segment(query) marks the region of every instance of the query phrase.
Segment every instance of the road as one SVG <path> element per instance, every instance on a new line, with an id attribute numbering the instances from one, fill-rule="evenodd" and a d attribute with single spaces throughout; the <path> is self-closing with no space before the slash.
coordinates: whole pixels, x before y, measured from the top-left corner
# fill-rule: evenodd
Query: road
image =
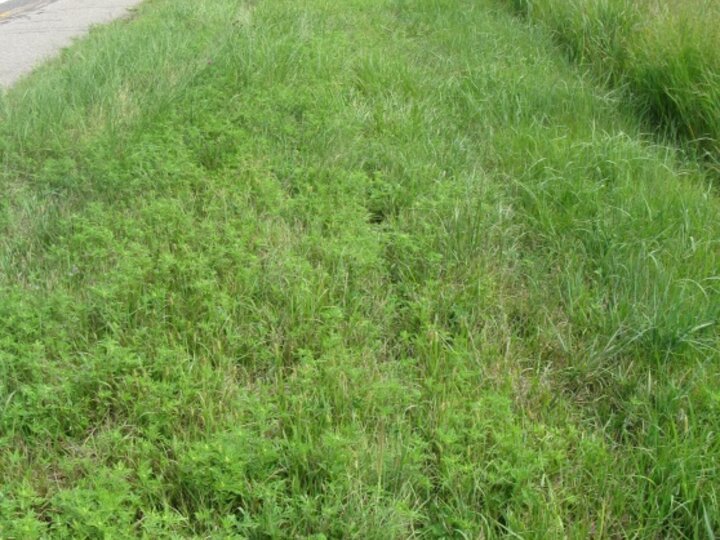
<path id="1" fill-rule="evenodd" d="M 40 62 L 50 57 L 62 48 L 70 44 L 74 38 L 83 34 L 93 25 L 108 22 L 127 13 L 128 9 L 139 3 L 142 0 L 0 0 L 0 86 L 9 86 L 31 70 Z"/>

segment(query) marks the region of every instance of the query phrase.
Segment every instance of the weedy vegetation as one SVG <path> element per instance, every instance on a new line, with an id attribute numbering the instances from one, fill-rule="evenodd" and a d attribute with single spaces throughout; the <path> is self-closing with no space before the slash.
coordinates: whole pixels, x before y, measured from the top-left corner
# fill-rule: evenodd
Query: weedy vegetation
<path id="1" fill-rule="evenodd" d="M 494 0 L 267 0 L 263 2 L 150 0 L 131 19 L 98 29 L 0 97 L 0 532 L 2 538 L 560 538 L 709 538 L 720 529 L 720 201 L 703 166 L 643 136 L 644 126 L 607 88 L 566 61 L 547 31 L 529 26 Z"/>
<path id="2" fill-rule="evenodd" d="M 621 88 L 653 128 L 677 141 L 689 143 L 689 151 L 709 159 L 711 166 L 718 167 L 720 147 L 720 24 L 720 2 L 711 0 L 511 0 L 514 8 L 548 30 L 573 58 L 589 68 L 612 86 Z"/>

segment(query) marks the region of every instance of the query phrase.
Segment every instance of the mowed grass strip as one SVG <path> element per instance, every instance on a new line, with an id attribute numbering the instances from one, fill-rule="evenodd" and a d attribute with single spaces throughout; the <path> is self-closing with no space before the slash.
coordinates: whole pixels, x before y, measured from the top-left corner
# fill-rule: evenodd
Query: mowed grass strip
<path id="1" fill-rule="evenodd" d="M 571 70 L 541 31 L 530 31 L 491 0 L 364 0 L 337 2 L 155 0 L 142 5 L 136 17 L 96 31 L 0 98 L 0 405 L 0 535 L 4 538 L 223 538 L 704 537 L 719 529 L 719 429 L 720 207 L 707 177 L 667 149 L 643 143 L 639 123 L 609 96 Z"/>
<path id="2" fill-rule="evenodd" d="M 691 154 L 702 157 L 716 170 L 718 165 L 720 148 L 720 29 L 720 4 L 715 0 L 639 0 L 513 0 L 509 3 L 517 10 L 549 31 L 563 46 L 570 56 L 622 91 L 653 129 L 688 146 Z"/>

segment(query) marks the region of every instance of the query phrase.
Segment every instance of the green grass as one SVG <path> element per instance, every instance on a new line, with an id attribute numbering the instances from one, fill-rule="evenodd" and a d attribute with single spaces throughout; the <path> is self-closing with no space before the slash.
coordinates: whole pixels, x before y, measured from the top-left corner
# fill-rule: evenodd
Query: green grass
<path id="1" fill-rule="evenodd" d="M 700 166 L 644 139 L 641 125 L 615 98 L 567 64 L 548 37 L 498 8 L 495 0 L 216 1 L 150 0 L 131 19 L 100 29 L 0 97 L 0 407 L 0 536 L 4 538 L 480 538 L 484 537 L 709 538 L 720 529 L 720 332 L 720 204 Z"/>
<path id="2" fill-rule="evenodd" d="M 720 2 L 714 0 L 522 0 L 511 0 L 511 6 L 548 30 L 564 47 L 571 57 L 588 67 L 615 87 L 620 87 L 653 128 L 676 140 L 690 144 L 689 149 L 709 159 L 711 165 L 717 166 L 720 147 L 720 30 Z"/>

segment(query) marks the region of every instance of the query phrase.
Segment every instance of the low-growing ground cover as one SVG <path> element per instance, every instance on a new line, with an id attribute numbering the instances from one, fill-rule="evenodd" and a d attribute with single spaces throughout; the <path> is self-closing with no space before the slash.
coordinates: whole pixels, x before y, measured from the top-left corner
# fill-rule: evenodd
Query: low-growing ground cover
<path id="1" fill-rule="evenodd" d="M 0 536 L 5 538 L 244 537 L 255 538 L 704 537 L 718 530 L 720 387 L 718 359 L 720 203 L 698 166 L 642 139 L 642 126 L 609 95 L 572 69 L 546 37 L 485 0 L 234 1 L 152 0 L 131 20 L 98 30 L 0 99 L 0 205 Z"/>

